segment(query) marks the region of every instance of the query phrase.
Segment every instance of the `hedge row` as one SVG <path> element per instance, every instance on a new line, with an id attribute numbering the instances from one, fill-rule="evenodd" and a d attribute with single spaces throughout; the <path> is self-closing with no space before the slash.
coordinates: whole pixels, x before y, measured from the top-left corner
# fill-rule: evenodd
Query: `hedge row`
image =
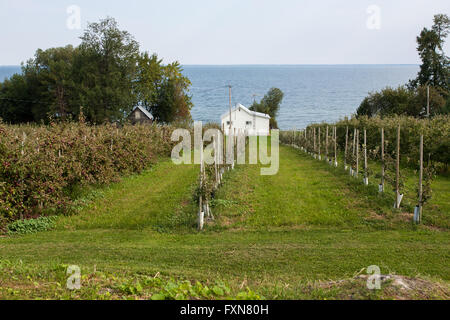
<path id="1" fill-rule="evenodd" d="M 153 163 L 161 156 L 169 156 L 173 146 L 170 140 L 171 128 L 162 126 L 126 125 L 120 128 L 110 125 L 89 126 L 82 123 L 66 123 L 47 126 L 12 126 L 0 124 L 0 224 L 17 219 L 51 214 L 64 213 L 71 209 L 73 190 L 87 185 L 108 183 L 118 180 L 122 175 L 140 172 Z"/>

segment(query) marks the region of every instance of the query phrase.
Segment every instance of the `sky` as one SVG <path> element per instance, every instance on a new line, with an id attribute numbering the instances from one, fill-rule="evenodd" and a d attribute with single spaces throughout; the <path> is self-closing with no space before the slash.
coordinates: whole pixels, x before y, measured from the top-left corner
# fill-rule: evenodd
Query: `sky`
<path id="1" fill-rule="evenodd" d="M 450 0 L 369 0 L 229 0 L 225 1 L 209 0 L 121 0 L 70 1 L 62 0 L 0 0 L 0 65 L 17 65 L 33 56 L 37 48 L 43 49 L 70 44 L 78 45 L 82 34 L 88 23 L 110 16 L 117 20 L 121 29 L 129 31 L 141 45 L 141 50 L 157 53 L 167 63 L 177 60 L 182 64 L 216 64 L 220 65 L 235 64 L 418 64 L 420 61 L 416 51 L 416 37 L 424 27 L 431 27 L 434 13 L 450 13 Z M 450 39 L 445 47 L 447 55 L 450 50 Z"/>

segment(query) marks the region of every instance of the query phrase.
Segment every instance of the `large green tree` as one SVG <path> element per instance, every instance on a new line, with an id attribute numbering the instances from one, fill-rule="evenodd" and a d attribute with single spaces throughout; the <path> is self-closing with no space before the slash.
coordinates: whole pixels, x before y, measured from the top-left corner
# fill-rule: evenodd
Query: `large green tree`
<path id="1" fill-rule="evenodd" d="M 284 96 L 283 92 L 277 88 L 271 88 L 265 95 L 259 103 L 255 101 L 250 108 L 250 110 L 258 112 L 266 113 L 271 117 L 270 122 L 270 128 L 277 129 L 278 125 L 276 120 L 280 107 L 282 101 Z"/>
<path id="2" fill-rule="evenodd" d="M 423 29 L 417 39 L 418 48 L 417 49 L 422 62 L 417 78 L 411 81 L 409 85 L 414 88 L 425 85 L 429 85 L 443 90 L 446 95 L 450 88 L 450 62 L 444 51 L 444 44 L 450 30 L 450 20 L 448 16 L 444 14 L 438 14 L 434 16 L 434 23 L 431 29 L 425 28 Z"/>
<path id="3" fill-rule="evenodd" d="M 63 119 L 72 114 L 73 101 L 75 93 L 75 83 L 73 77 L 73 65 L 76 54 L 76 50 L 70 44 L 69 46 L 44 50 L 38 49 L 35 54 L 34 58 L 28 60 L 22 71 L 29 88 L 35 88 L 34 98 L 38 101 L 32 109 L 36 121 L 46 119 L 49 115 Z"/>
<path id="4" fill-rule="evenodd" d="M 162 65 L 162 61 L 158 58 L 156 54 L 151 55 L 144 53 L 139 56 L 138 71 L 138 77 L 135 82 L 136 92 L 138 103 L 151 112 L 157 121 L 168 123 L 174 121 L 187 120 L 191 120 L 190 112 L 192 105 L 191 96 L 188 94 L 191 83 L 189 79 L 183 75 L 181 65 L 177 62 L 166 65 Z"/>
<path id="5" fill-rule="evenodd" d="M 81 38 L 80 53 L 75 61 L 76 79 L 79 86 L 79 103 L 89 120 L 98 123 L 106 121 L 115 121 L 123 119 L 124 115 L 131 111 L 136 102 L 136 96 L 133 90 L 133 82 L 137 76 L 137 66 L 139 54 L 139 45 L 131 34 L 118 28 L 117 22 L 111 18 L 107 18 L 97 23 L 91 23 Z"/>
<path id="6" fill-rule="evenodd" d="M 0 84 L 0 117 L 6 121 L 16 123 L 58 119 L 77 118 L 81 109 L 89 122 L 94 123 L 124 121 L 134 106 L 139 104 L 154 113 L 156 119 L 163 122 L 170 122 L 182 119 L 190 119 L 190 111 L 192 104 L 189 94 L 190 81 L 182 73 L 182 69 L 178 62 L 166 65 L 155 54 L 139 53 L 139 45 L 129 33 L 119 29 L 116 21 L 110 17 L 97 23 L 89 24 L 81 39 L 81 44 L 76 48 L 69 46 L 44 50 L 38 49 L 33 58 L 28 60 L 22 67 L 22 73 L 14 76 Z"/>

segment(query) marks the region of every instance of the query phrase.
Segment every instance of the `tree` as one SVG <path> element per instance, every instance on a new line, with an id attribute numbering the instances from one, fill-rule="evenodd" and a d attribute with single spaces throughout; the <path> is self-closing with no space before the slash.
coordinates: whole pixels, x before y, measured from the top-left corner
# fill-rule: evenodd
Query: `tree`
<path id="1" fill-rule="evenodd" d="M 97 23 L 91 23 L 81 38 L 82 42 L 79 47 L 80 53 L 77 57 L 75 64 L 75 69 L 77 73 L 75 77 L 80 86 L 79 103 L 89 120 L 95 123 L 100 123 L 106 121 L 115 121 L 123 119 L 124 115 L 132 110 L 137 101 L 132 82 L 137 78 L 137 68 L 139 52 L 139 45 L 128 32 L 119 30 L 117 23 L 113 18 L 107 18 Z"/>
<path id="2" fill-rule="evenodd" d="M 182 69 L 178 62 L 171 63 L 163 68 L 163 75 L 157 97 L 156 103 L 151 106 L 150 109 L 156 120 L 167 123 L 175 121 L 186 120 L 191 120 L 190 111 L 193 105 L 190 97 L 187 93 L 191 82 L 182 73 Z"/>
<path id="3" fill-rule="evenodd" d="M 409 89 L 403 86 L 401 86 L 395 89 L 388 87 L 378 92 L 372 92 L 363 100 L 357 110 L 357 116 L 366 116 L 370 117 L 377 116 L 405 115 L 417 117 L 424 117 L 427 113 L 427 87 L 421 86 L 416 89 Z M 446 113 L 445 104 L 446 102 L 440 93 L 440 91 L 430 86 L 430 111 L 431 115 Z"/>
<path id="4" fill-rule="evenodd" d="M 417 88 L 418 86 L 429 85 L 434 87 L 443 89 L 446 94 L 447 94 L 450 88 L 450 62 L 443 49 L 445 41 L 450 31 L 450 20 L 448 16 L 444 14 L 438 14 L 434 16 L 434 23 L 431 29 L 424 28 L 417 38 L 418 50 L 422 63 L 417 78 L 409 82 L 410 88 Z"/>
<path id="5" fill-rule="evenodd" d="M 169 122 L 186 119 L 190 121 L 191 98 L 189 94 L 190 80 L 183 75 L 180 64 L 176 62 L 165 66 L 156 54 L 140 53 L 138 44 L 128 32 L 119 30 L 117 23 L 114 19 L 108 18 L 96 23 L 90 23 L 82 38 L 82 43 L 77 47 L 68 46 L 44 50 L 38 49 L 33 58 L 28 60 L 22 67 L 22 74 L 18 74 L 0 84 L 0 116 L 3 120 L 14 123 L 47 121 L 51 118 L 55 119 L 78 118 L 81 109 L 89 122 L 94 123 L 124 121 L 135 105 L 140 105 L 152 112 L 158 121 Z"/>
<path id="6" fill-rule="evenodd" d="M 157 103 L 158 99 L 158 91 L 161 86 L 164 71 L 163 70 L 162 60 L 155 54 L 150 55 L 148 52 L 141 53 L 138 58 L 138 64 L 137 77 L 134 83 L 134 87 L 136 98 L 139 104 L 150 111 Z"/>
<path id="7" fill-rule="evenodd" d="M 266 113 L 271 117 L 270 122 L 270 128 L 274 129 L 278 128 L 278 123 L 277 125 L 276 119 L 282 101 L 284 96 L 283 92 L 277 88 L 271 88 L 259 103 L 255 101 L 250 108 L 250 110 L 258 112 Z"/>
<path id="8" fill-rule="evenodd" d="M 36 102 L 33 101 L 28 88 L 25 77 L 19 74 L 14 74 L 11 78 L 6 80 L 2 83 L 0 83 L 0 118 L 11 123 L 31 122 L 35 121 L 32 110 L 36 107 Z"/>
<path id="9" fill-rule="evenodd" d="M 37 50 L 34 58 L 28 60 L 26 66 L 23 67 L 23 73 L 30 87 L 33 82 L 35 87 L 39 88 L 39 94 L 35 95 L 35 99 L 39 99 L 39 103 L 35 108 L 35 120 L 45 119 L 49 114 L 53 117 L 64 119 L 72 113 L 72 102 L 75 86 L 72 74 L 73 70 L 73 64 L 76 54 L 76 50 L 70 45 L 65 47 L 55 48 L 51 48 L 44 51 L 40 49 Z M 38 108 L 40 112 L 36 112 Z"/>

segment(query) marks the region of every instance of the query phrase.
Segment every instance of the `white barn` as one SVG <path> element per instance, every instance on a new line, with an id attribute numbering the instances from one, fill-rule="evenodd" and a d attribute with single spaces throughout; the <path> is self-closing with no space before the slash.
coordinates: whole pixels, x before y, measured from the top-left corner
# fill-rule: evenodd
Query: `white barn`
<path id="1" fill-rule="evenodd" d="M 270 134 L 270 117 L 268 114 L 252 111 L 240 104 L 237 104 L 231 111 L 231 132 L 234 133 L 236 128 L 236 132 L 240 129 L 248 132 L 248 135 L 252 136 L 257 135 L 266 136 Z M 221 120 L 222 128 L 224 128 L 225 135 L 229 135 L 230 123 L 230 113 L 229 111 L 221 116 Z"/>

